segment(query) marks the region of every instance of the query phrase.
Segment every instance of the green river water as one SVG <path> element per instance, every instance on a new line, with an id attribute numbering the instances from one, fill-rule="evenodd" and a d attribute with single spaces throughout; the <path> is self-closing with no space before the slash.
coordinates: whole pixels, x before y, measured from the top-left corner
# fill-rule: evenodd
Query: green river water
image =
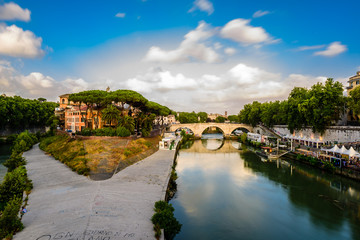
<path id="1" fill-rule="evenodd" d="M 174 239 L 301 239 L 360 239 L 360 183 L 341 177 L 329 174 L 294 161 L 286 161 L 282 160 L 270 162 L 263 160 L 253 152 L 248 150 L 238 150 L 243 147 L 236 141 L 214 139 L 216 135 L 209 135 L 207 139 L 197 140 L 192 144 L 188 144 L 188 149 L 181 149 L 177 158 L 178 190 L 171 202 L 175 209 L 175 217 L 183 224 L 182 230 Z"/>
<path id="2" fill-rule="evenodd" d="M 9 157 L 11 153 L 10 149 L 11 145 L 7 144 L 0 144 L 0 182 L 2 181 L 7 171 L 7 169 L 3 164 Z"/>

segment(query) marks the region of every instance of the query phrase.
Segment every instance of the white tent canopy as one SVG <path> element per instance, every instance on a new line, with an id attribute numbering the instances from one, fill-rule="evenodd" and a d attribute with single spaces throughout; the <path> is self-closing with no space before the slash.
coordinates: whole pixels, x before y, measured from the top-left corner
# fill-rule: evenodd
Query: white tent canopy
<path id="1" fill-rule="evenodd" d="M 360 157 L 360 153 L 356 152 L 352 146 L 350 149 L 348 149 L 343 145 L 340 149 L 336 144 L 333 148 L 329 149 L 321 149 L 322 151 L 331 152 L 337 153 L 345 155 L 349 155 L 349 157 L 354 157 L 352 156 L 359 157 Z"/>
<path id="2" fill-rule="evenodd" d="M 360 157 L 360 153 L 356 152 L 352 146 L 349 150 L 349 156 L 351 157 L 355 157 L 353 156 L 357 157 Z"/>

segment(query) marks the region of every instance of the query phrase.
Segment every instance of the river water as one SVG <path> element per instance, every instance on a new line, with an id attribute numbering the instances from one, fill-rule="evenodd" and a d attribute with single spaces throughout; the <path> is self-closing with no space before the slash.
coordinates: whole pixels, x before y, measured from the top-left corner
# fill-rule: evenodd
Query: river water
<path id="1" fill-rule="evenodd" d="M 3 164 L 9 157 L 11 153 L 10 149 L 11 145 L 5 144 L 0 144 L 0 182 L 2 181 L 7 171 L 7 169 Z"/>
<path id="2" fill-rule="evenodd" d="M 360 239 L 360 183 L 344 178 L 332 175 L 294 161 L 282 161 L 266 162 L 250 150 L 238 150 L 243 147 L 235 141 L 216 139 L 213 135 L 206 139 L 198 140 L 179 151 L 176 170 L 179 178 L 177 180 L 178 190 L 171 202 L 175 209 L 175 217 L 183 224 L 182 230 L 174 239 L 302 239 Z"/>

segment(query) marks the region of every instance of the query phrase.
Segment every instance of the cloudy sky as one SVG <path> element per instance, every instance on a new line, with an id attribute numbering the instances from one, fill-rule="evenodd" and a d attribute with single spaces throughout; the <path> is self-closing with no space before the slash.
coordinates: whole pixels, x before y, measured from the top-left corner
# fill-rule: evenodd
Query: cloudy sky
<path id="1" fill-rule="evenodd" d="M 61 94 L 93 89 L 131 89 L 139 92 L 150 100 L 158 102 L 177 111 L 200 111 L 237 114 L 244 104 L 257 100 L 261 102 L 285 98 L 294 86 L 308 87 L 329 77 L 346 84 L 347 79 L 360 70 L 359 17 L 360 2 L 356 0 L 321 0 L 317 1 L 269 0 L 248 1 L 234 0 L 79 0 L 40 0 L 32 1 L 24 0 L 11 2 L 0 0 L 0 94 L 17 95 L 27 98 L 44 97 L 55 102 Z"/>

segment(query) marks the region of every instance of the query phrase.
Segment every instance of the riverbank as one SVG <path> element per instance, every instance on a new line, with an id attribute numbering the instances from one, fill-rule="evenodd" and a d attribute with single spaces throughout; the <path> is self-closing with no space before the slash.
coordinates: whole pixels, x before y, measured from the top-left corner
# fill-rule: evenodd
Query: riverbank
<path id="1" fill-rule="evenodd" d="M 344 177 L 352 179 L 358 181 L 360 181 L 360 171 L 354 169 L 348 168 L 340 168 L 334 167 L 333 170 L 324 169 L 324 168 L 314 164 L 311 164 L 310 162 L 303 160 L 297 158 L 297 154 L 293 152 L 289 152 L 282 157 L 284 160 L 288 159 L 295 161 L 298 161 L 305 164 L 328 172 L 334 174 Z"/>
<path id="2" fill-rule="evenodd" d="M 124 239 L 154 239 L 153 225 L 150 220 L 153 213 L 154 202 L 164 199 L 176 151 L 160 150 L 147 158 L 128 167 L 116 174 L 110 179 L 102 181 L 92 181 L 71 171 L 64 165 L 50 156 L 46 155 L 36 146 L 24 154 L 28 162 L 27 166 L 29 177 L 33 180 L 34 188 L 29 198 L 28 212 L 24 215 L 23 220 L 25 227 L 23 231 L 15 235 L 14 239 L 24 240 L 33 239 L 60 239 L 64 240 L 77 239 L 109 239 L 113 240 Z"/>

